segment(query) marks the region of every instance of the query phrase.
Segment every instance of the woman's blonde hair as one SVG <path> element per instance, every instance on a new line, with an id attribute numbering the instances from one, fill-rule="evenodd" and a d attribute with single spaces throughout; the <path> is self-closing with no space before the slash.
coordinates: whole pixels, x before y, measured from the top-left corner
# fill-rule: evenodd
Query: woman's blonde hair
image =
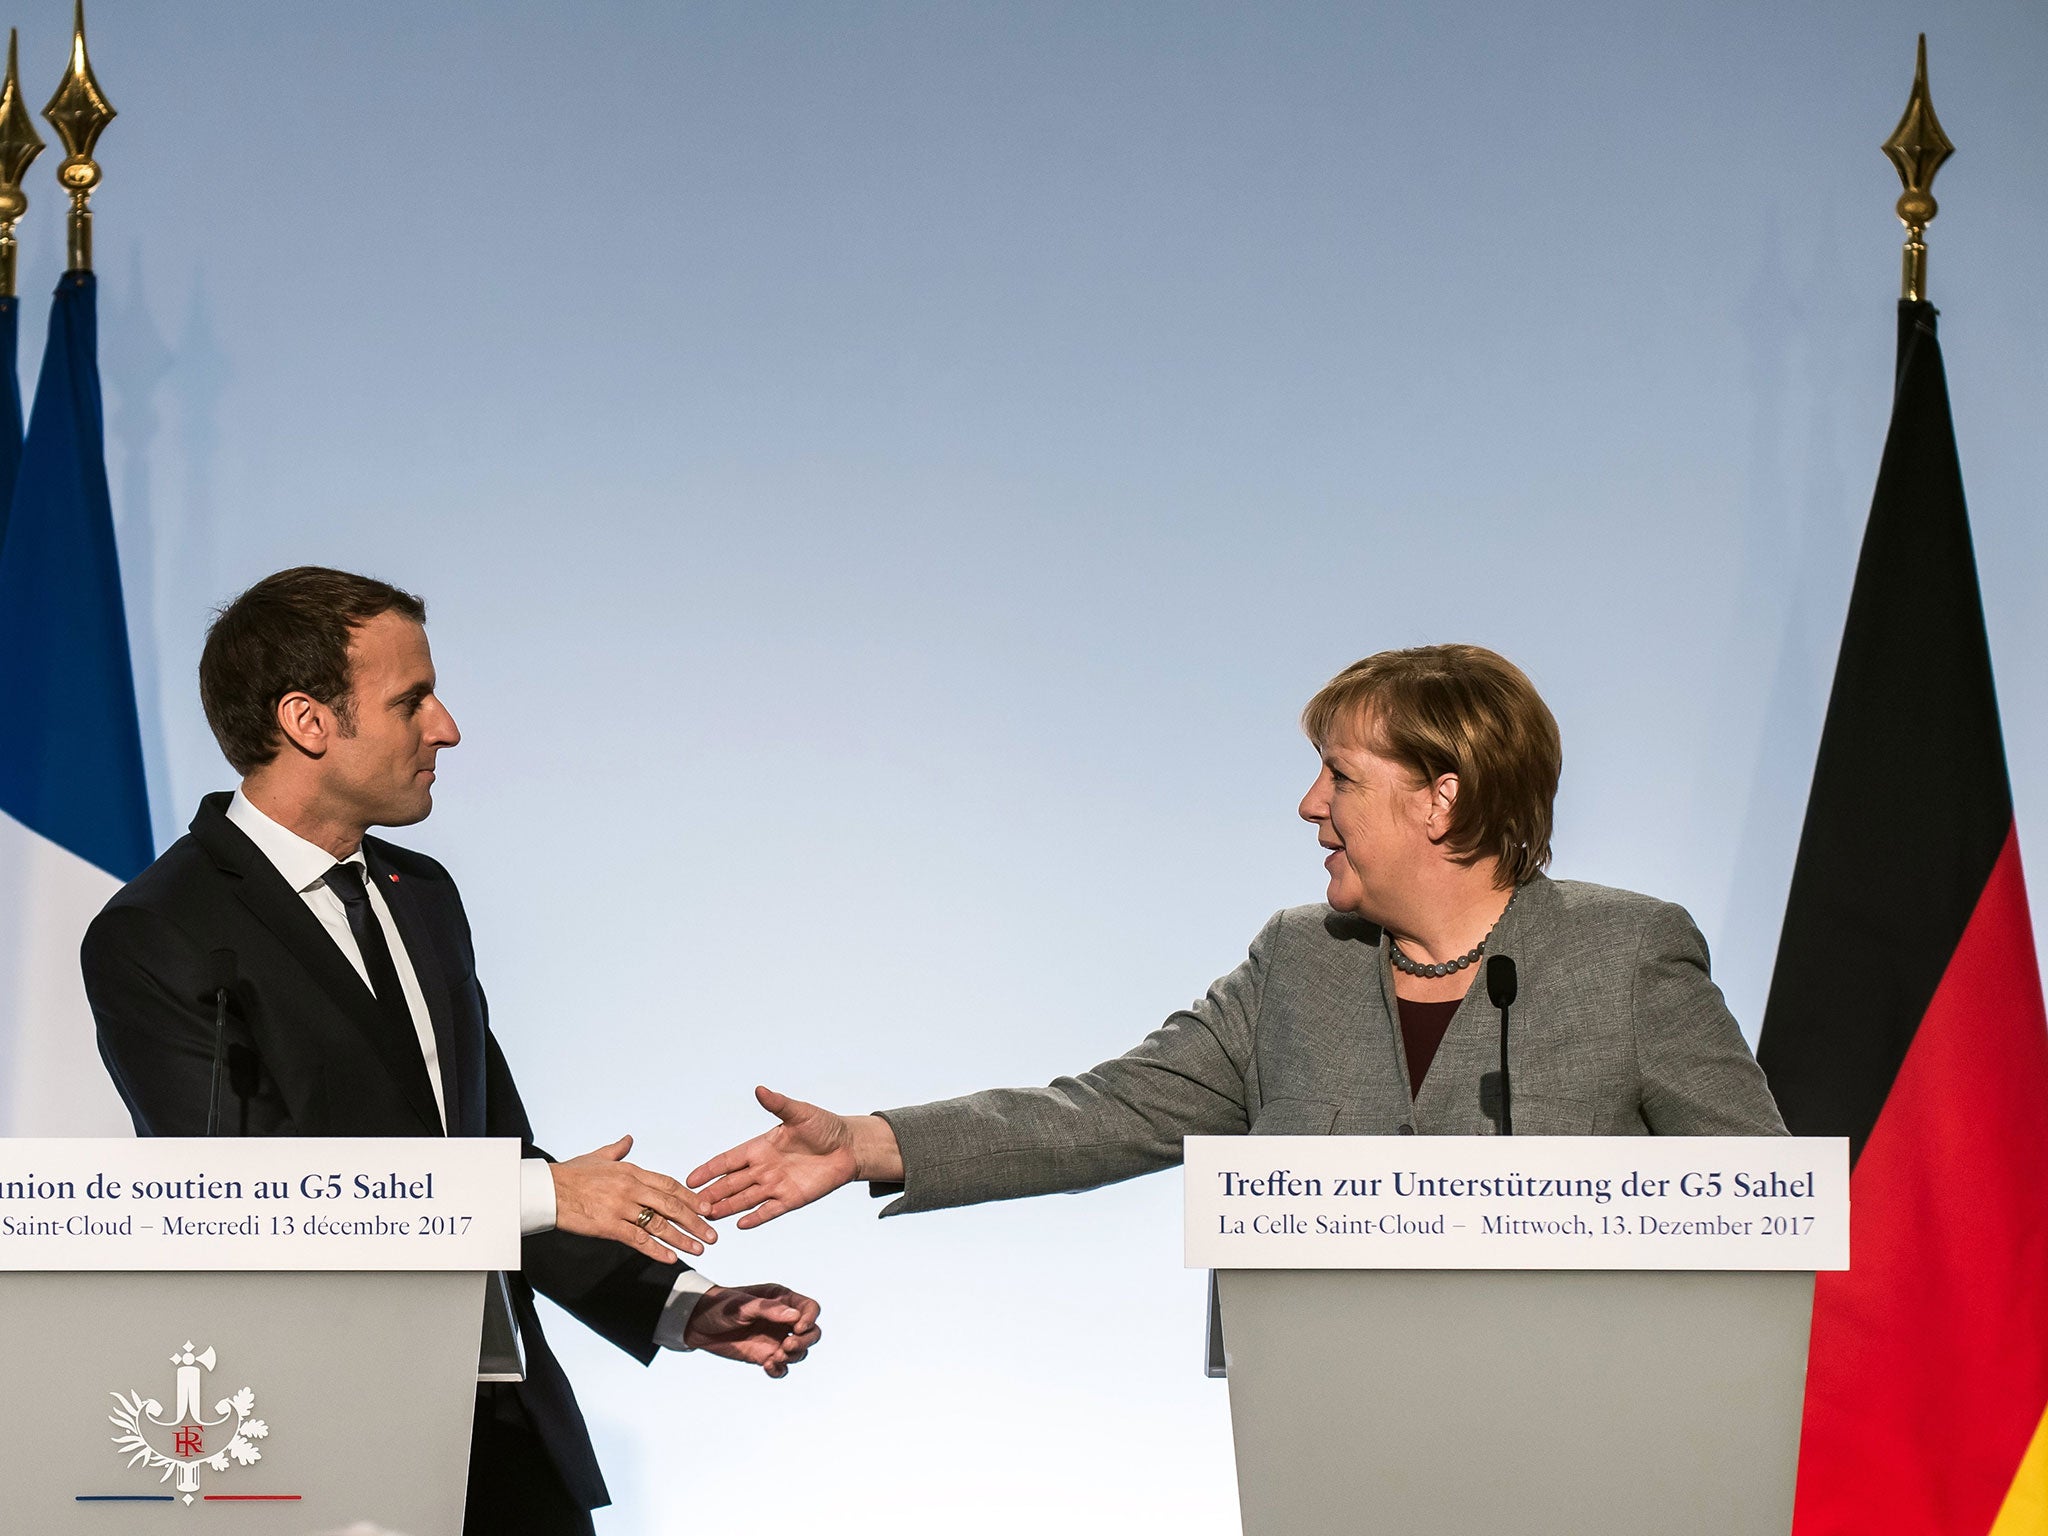
<path id="1" fill-rule="evenodd" d="M 1497 654 L 1474 645 L 1448 644 L 1381 652 L 1350 665 L 1319 690 L 1303 710 L 1302 727 L 1320 751 L 1339 740 L 1365 748 L 1404 766 L 1423 784 L 1452 773 L 1460 784 L 1444 845 L 1463 864 L 1494 857 L 1502 887 L 1520 885 L 1550 862 L 1553 806 L 1563 760 L 1557 721 L 1524 672 Z"/>

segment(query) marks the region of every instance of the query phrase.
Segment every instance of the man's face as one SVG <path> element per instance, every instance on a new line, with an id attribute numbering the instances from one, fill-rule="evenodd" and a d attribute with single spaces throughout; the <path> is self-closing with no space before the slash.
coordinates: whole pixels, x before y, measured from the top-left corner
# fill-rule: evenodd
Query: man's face
<path id="1" fill-rule="evenodd" d="M 461 736 L 450 714 L 435 694 L 436 676 L 423 626 L 389 611 L 353 629 L 349 651 L 352 685 L 353 732 L 337 735 L 322 758 L 323 787 L 336 806 L 364 826 L 405 826 L 424 820 L 431 810 L 437 752 L 457 744 Z"/>
<path id="2" fill-rule="evenodd" d="M 1329 851 L 1324 864 L 1330 878 L 1326 899 L 1331 908 L 1384 923 L 1398 908 L 1416 867 L 1431 851 L 1429 820 L 1435 787 L 1416 783 L 1405 767 L 1345 737 L 1326 745 L 1319 774 L 1299 807 L 1299 815 L 1316 825 L 1320 845 Z"/>

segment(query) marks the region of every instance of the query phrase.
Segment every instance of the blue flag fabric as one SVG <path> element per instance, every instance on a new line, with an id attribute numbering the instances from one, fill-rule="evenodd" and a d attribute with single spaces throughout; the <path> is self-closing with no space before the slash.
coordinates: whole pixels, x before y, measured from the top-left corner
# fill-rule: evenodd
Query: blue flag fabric
<path id="1" fill-rule="evenodd" d="M 0 556 L 0 811 L 123 882 L 152 862 L 153 847 L 138 715 L 104 453 L 102 400 L 97 361 L 96 292 L 92 273 L 72 270 L 60 279 L 52 306 L 49 333 Z"/>
<path id="2" fill-rule="evenodd" d="M 17 369 L 18 347 L 19 301 L 15 296 L 0 297 L 0 548 L 4 545 L 13 491 L 19 468 L 23 435 L 23 420 Z"/>

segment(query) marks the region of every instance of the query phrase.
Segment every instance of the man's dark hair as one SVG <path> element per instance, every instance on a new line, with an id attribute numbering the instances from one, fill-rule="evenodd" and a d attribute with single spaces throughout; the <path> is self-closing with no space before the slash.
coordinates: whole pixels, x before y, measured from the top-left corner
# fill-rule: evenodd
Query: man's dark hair
<path id="1" fill-rule="evenodd" d="M 225 757 L 243 776 L 274 759 L 284 742 L 276 718 L 277 703 L 288 694 L 302 691 L 334 711 L 345 735 L 354 727 L 348 648 L 352 630 L 389 611 L 423 624 L 427 613 L 423 600 L 388 583 L 328 568 L 304 566 L 278 572 L 257 583 L 217 611 L 208 631 L 199 666 L 200 697 L 206 718 Z"/>

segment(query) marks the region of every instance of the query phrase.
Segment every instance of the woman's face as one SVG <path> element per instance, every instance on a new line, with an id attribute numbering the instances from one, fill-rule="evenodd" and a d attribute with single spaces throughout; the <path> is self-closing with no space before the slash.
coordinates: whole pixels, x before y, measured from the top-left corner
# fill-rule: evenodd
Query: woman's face
<path id="1" fill-rule="evenodd" d="M 1441 858 L 1432 839 L 1435 821 L 1444 821 L 1455 796 L 1455 778 L 1417 784 L 1406 768 L 1344 737 L 1330 741 L 1323 750 L 1320 773 L 1299 806 L 1299 815 L 1316 826 L 1329 877 L 1327 900 L 1331 908 L 1384 923 L 1399 909 L 1405 892 L 1412 896 L 1415 875 L 1426 861 Z"/>

